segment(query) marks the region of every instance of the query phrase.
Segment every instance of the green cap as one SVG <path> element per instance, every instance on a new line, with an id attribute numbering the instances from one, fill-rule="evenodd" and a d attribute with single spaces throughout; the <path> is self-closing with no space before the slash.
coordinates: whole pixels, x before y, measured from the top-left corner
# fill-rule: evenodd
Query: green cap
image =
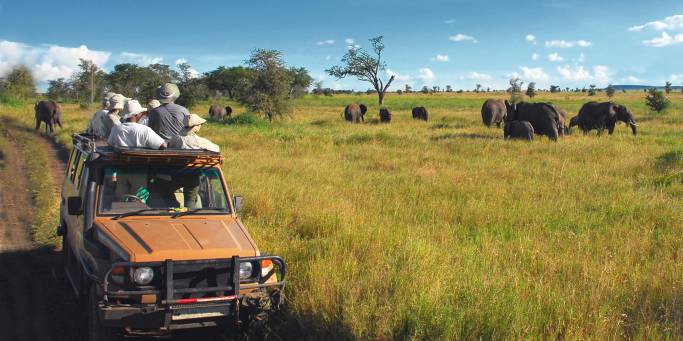
<path id="1" fill-rule="evenodd" d="M 174 102 L 180 95 L 179 89 L 176 84 L 170 83 L 165 83 L 164 85 L 160 86 L 157 90 L 156 98 L 158 99 L 160 103 L 166 104 Z"/>

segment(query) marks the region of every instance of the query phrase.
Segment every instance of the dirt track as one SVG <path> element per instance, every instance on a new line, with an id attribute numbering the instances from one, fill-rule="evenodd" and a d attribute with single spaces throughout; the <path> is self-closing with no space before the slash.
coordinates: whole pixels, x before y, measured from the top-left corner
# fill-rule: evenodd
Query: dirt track
<path id="1" fill-rule="evenodd" d="M 42 247 L 33 243 L 31 236 L 31 227 L 34 208 L 24 165 L 24 156 L 19 148 L 21 143 L 41 143 L 48 151 L 51 172 L 45 172 L 56 177 L 63 175 L 64 165 L 57 157 L 59 153 L 52 144 L 37 136 L 27 141 L 25 137 L 26 132 L 3 121 L 0 124 L 0 139 L 2 150 L 0 174 L 0 215 L 2 222 L 0 229 L 0 300 L 0 332 L 4 340 L 76 340 L 78 320 L 73 301 L 68 300 L 67 292 L 54 275 L 53 269 L 59 260 L 58 252 L 47 247 Z"/>

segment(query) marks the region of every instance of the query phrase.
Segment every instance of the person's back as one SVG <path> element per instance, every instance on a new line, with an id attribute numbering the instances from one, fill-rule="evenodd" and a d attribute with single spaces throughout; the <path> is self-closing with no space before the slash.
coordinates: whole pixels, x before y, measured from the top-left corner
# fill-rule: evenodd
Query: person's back
<path id="1" fill-rule="evenodd" d="M 185 116 L 189 116 L 189 112 L 186 108 L 174 103 L 167 103 L 169 104 L 164 104 L 152 110 L 149 114 L 148 126 L 167 141 L 180 134 L 184 127 Z"/>
<path id="2" fill-rule="evenodd" d="M 126 122 L 113 127 L 110 135 L 108 139 L 108 144 L 112 146 L 134 148 L 142 148 L 159 149 L 165 147 L 165 141 L 150 128 L 144 125 L 132 122 Z"/>

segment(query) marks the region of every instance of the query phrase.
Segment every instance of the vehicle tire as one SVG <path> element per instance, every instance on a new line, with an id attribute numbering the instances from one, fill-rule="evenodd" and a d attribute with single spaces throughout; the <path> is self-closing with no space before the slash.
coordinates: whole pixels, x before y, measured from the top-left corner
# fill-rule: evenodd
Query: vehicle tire
<path id="1" fill-rule="evenodd" d="M 90 341 L 110 341 L 117 340 L 116 330 L 102 325 L 97 312 L 98 298 L 96 290 L 96 284 L 92 284 L 89 290 L 87 302 L 87 321 L 86 336 L 85 340 Z"/>

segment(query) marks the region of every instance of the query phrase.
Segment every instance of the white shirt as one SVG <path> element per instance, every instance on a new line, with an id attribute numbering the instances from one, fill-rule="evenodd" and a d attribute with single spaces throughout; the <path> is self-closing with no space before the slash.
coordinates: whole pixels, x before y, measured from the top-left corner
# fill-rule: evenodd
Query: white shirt
<path id="1" fill-rule="evenodd" d="M 96 112 L 93 116 L 88 125 L 87 132 L 98 137 L 102 138 L 106 138 L 105 134 L 105 130 L 103 122 L 103 118 L 108 114 L 108 110 L 103 109 Z"/>
<path id="2" fill-rule="evenodd" d="M 213 143 L 209 140 L 205 138 L 200 137 L 193 133 L 186 135 L 177 135 L 171 138 L 168 144 L 169 148 L 190 149 L 203 149 L 214 152 L 219 152 L 219 146 Z"/>
<path id="3" fill-rule="evenodd" d="M 112 146 L 121 147 L 144 148 L 157 149 L 165 142 L 160 136 L 147 126 L 131 122 L 127 122 L 122 124 L 114 126 L 108 139 L 108 144 Z"/>

